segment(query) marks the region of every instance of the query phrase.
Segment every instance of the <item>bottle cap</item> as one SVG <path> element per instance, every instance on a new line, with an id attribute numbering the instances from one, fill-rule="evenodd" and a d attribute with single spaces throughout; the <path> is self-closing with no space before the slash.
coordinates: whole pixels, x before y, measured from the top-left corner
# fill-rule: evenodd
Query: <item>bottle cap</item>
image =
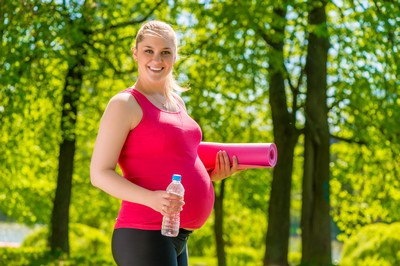
<path id="1" fill-rule="evenodd" d="M 172 180 L 175 181 L 181 181 L 181 175 L 177 174 L 173 174 L 172 176 Z"/>

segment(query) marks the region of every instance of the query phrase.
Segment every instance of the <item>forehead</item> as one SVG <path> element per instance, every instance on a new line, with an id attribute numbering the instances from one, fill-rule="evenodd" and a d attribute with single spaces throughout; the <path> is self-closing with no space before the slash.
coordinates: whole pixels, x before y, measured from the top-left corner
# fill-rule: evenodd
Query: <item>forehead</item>
<path id="1" fill-rule="evenodd" d="M 150 34 L 145 34 L 143 37 L 142 41 L 138 43 L 139 48 L 140 47 L 148 47 L 160 49 L 168 49 L 175 50 L 176 48 L 175 42 L 173 37 L 167 36 L 158 36 Z"/>

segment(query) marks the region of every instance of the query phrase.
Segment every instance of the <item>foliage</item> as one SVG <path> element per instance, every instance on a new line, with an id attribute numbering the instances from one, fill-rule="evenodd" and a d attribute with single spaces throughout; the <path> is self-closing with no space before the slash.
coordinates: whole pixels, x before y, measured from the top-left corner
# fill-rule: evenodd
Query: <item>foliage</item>
<path id="1" fill-rule="evenodd" d="M 9 266 L 32 265 L 29 263 L 36 263 L 40 265 L 45 263 L 48 259 L 45 259 L 46 255 L 46 250 L 28 247 L 26 248 L 0 248 L 0 266 Z"/>
<path id="2" fill-rule="evenodd" d="M 113 261 L 108 258 L 101 256 L 86 255 L 72 256 L 68 258 L 64 256 L 60 258 L 54 258 L 48 250 L 40 248 L 26 247 L 19 248 L 0 248 L 0 266 L 30 266 L 34 265 L 49 266 L 68 266 L 83 265 L 94 266 L 98 265 L 111 266 L 115 265 Z"/>
<path id="3" fill-rule="evenodd" d="M 289 252 L 288 256 L 288 260 L 291 266 L 292 265 L 300 265 L 301 261 L 301 252 L 299 251 L 297 252 Z"/>
<path id="4" fill-rule="evenodd" d="M 72 266 L 77 265 L 115 265 L 112 259 L 110 245 L 110 236 L 99 230 L 82 224 L 70 224 L 71 256 L 68 257 L 65 255 L 58 257 L 51 254 L 47 246 L 48 228 L 45 226 L 36 229 L 25 239 L 20 248 L 0 248 L 0 266 L 44 265 L 49 266 L 68 265 Z"/>
<path id="5" fill-rule="evenodd" d="M 73 64 L 78 52 L 72 44 L 83 41 L 87 54 L 85 54 L 86 65 L 76 128 L 77 144 L 73 182 L 73 193 L 71 213 L 71 221 L 80 220 L 92 225 L 108 227 L 116 215 L 119 202 L 92 188 L 89 181 L 88 166 L 98 123 L 107 102 L 114 94 L 130 85 L 128 81 L 134 70 L 130 56 L 130 47 L 135 32 L 143 19 L 159 4 L 152 1 L 141 1 L 137 3 L 127 1 L 114 4 L 88 1 L 86 7 L 77 2 L 51 2 L 47 1 L 25 2 L 21 4 L 8 2 L 2 4 L 2 15 L 0 25 L 2 35 L 0 63 L 6 67 L 0 71 L 0 122 L 1 133 L 0 142 L 5 151 L 0 154 L 0 161 L 3 169 L 0 174 L 0 178 L 5 185 L 0 190 L 0 200 L 0 209 L 9 217 L 25 223 L 49 223 L 58 165 L 58 148 L 61 139 L 60 124 L 62 91 L 66 81 L 68 63 Z M 90 206 L 95 197 L 100 207 L 87 212 L 85 206 Z M 166 7 L 158 11 L 154 11 L 154 15 L 165 17 Z M 128 23 L 120 25 L 122 17 L 129 18 Z M 145 14 L 142 10 L 150 10 Z"/>
<path id="6" fill-rule="evenodd" d="M 217 264 L 216 258 L 206 257 L 190 257 L 189 260 L 189 266 L 216 266 Z"/>
<path id="7" fill-rule="evenodd" d="M 229 265 L 242 266 L 252 265 L 257 266 L 261 266 L 264 253 L 263 250 L 259 249 L 250 248 L 245 246 L 239 246 L 235 247 L 231 247 L 227 249 L 227 264 Z"/>
<path id="8" fill-rule="evenodd" d="M 390 222 L 400 220 L 399 212 L 395 211 L 398 207 L 397 203 L 400 198 L 400 189 L 398 177 L 396 174 L 396 162 L 386 159 L 390 156 L 390 152 L 386 149 L 382 149 L 375 151 L 371 151 L 368 147 L 355 145 L 347 145 L 342 143 L 332 145 L 332 150 L 334 157 L 332 164 L 332 176 L 331 185 L 333 216 L 335 221 L 342 233 L 339 237 L 340 240 L 344 240 L 365 225 L 378 222 Z M 381 167 L 383 163 L 386 167 Z"/>
<path id="9" fill-rule="evenodd" d="M 340 241 L 357 232 L 359 228 L 365 225 L 378 222 L 391 222 L 400 220 L 397 210 L 400 190 L 398 155 L 400 150 L 399 140 L 399 127 L 394 124 L 400 119 L 399 98 L 400 83 L 398 63 L 400 46 L 394 40 L 399 38 L 399 20 L 394 16 L 400 11 L 399 6 L 387 1 L 365 1 L 361 3 L 346 2 L 335 2 L 330 7 L 330 19 L 331 51 L 329 63 L 330 88 L 328 93 L 331 108 L 329 121 L 331 125 L 333 137 L 331 172 L 331 202 L 333 219 L 343 233 L 339 237 Z"/>
<path id="10" fill-rule="evenodd" d="M 213 257 L 215 253 L 214 241 L 213 222 L 212 216 L 202 228 L 193 232 L 190 236 L 188 242 L 188 251 L 189 257 L 205 257 L 203 256 Z"/>
<path id="11" fill-rule="evenodd" d="M 352 265 L 356 266 L 360 265 L 373 266 L 383 266 L 400 265 L 400 236 L 398 233 L 400 229 L 400 223 L 387 224 L 379 223 L 368 225 L 362 228 L 355 234 L 346 241 L 343 247 L 342 259 L 340 265 L 343 266 Z"/>
<path id="12" fill-rule="evenodd" d="M 70 251 L 73 256 L 88 256 L 86 255 L 98 256 L 111 257 L 110 244 L 111 236 L 111 232 L 107 234 L 95 228 L 86 225 L 80 224 L 72 223 L 69 230 L 71 247 L 71 251 Z M 44 249 L 47 247 L 48 227 L 41 227 L 33 232 L 26 238 L 22 244 L 22 247 L 32 247 Z"/>

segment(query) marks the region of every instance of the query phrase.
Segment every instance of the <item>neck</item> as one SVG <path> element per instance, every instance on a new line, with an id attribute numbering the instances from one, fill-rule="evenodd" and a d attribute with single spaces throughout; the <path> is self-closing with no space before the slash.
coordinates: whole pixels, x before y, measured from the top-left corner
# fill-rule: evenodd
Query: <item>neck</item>
<path id="1" fill-rule="evenodd" d="M 138 81 L 134 86 L 134 88 L 140 92 L 157 107 L 163 110 L 170 111 L 178 111 L 179 109 L 178 105 L 177 104 L 170 93 L 164 88 L 148 87 L 143 86 L 143 84 Z"/>
<path id="2" fill-rule="evenodd" d="M 149 94 L 161 94 L 165 96 L 167 96 L 167 92 L 165 84 L 165 82 L 158 83 L 152 82 L 148 82 L 144 81 L 139 78 L 134 85 L 136 89 L 142 92 Z"/>

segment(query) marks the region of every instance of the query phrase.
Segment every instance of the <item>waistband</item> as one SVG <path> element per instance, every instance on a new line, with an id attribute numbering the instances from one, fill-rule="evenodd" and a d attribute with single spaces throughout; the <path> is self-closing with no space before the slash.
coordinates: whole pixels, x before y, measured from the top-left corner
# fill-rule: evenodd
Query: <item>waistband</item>
<path id="1" fill-rule="evenodd" d="M 183 236 L 188 236 L 192 233 L 194 232 L 191 230 L 189 230 L 182 228 L 179 229 L 179 234 Z"/>

